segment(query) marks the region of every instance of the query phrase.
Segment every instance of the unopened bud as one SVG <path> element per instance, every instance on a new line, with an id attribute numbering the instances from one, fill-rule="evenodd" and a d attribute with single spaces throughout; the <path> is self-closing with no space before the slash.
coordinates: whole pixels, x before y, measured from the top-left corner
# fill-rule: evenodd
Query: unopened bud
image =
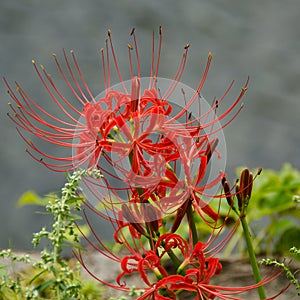
<path id="1" fill-rule="evenodd" d="M 232 207 L 234 203 L 233 202 L 233 201 L 230 188 L 229 183 L 227 182 L 225 177 L 223 177 L 222 182 L 223 187 L 225 195 L 225 196 L 230 207 Z M 224 179 L 226 180 L 223 180 Z"/>
<path id="2" fill-rule="evenodd" d="M 238 206 L 239 210 L 241 210 L 243 206 L 243 202 L 242 197 L 240 191 L 240 187 L 237 183 L 236 185 L 236 196 L 238 200 Z"/>
<path id="3" fill-rule="evenodd" d="M 139 99 L 140 95 L 140 80 L 138 77 L 134 77 L 132 78 L 131 95 L 131 101 L 130 106 L 131 112 L 134 112 L 138 110 Z"/>
<path id="4" fill-rule="evenodd" d="M 218 138 L 213 139 L 211 142 L 208 143 L 208 144 L 205 155 L 207 156 L 207 161 L 208 163 L 210 159 L 217 146 L 219 141 Z"/>
<path id="5" fill-rule="evenodd" d="M 260 167 L 257 172 L 257 175 L 260 175 L 262 171 L 262 168 Z"/>
<path id="6" fill-rule="evenodd" d="M 178 210 L 171 230 L 172 233 L 176 232 L 176 231 L 180 225 L 183 218 L 187 211 L 188 206 L 192 204 L 191 203 L 190 200 L 186 200 Z"/>
<path id="7" fill-rule="evenodd" d="M 242 195 L 242 198 L 245 199 L 247 198 L 247 193 L 249 182 L 249 175 L 250 173 L 248 168 L 244 168 L 241 174 L 240 181 L 240 191 Z"/>
<path id="8" fill-rule="evenodd" d="M 252 188 L 253 184 L 253 175 L 250 171 L 248 182 L 249 182 L 248 185 L 246 196 L 247 199 L 250 199 L 251 197 Z"/>

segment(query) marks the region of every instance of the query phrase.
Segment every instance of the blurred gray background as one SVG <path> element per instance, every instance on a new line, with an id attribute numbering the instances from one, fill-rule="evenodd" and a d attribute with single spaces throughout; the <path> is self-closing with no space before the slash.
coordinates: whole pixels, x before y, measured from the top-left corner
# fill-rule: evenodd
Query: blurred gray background
<path id="1" fill-rule="evenodd" d="M 234 174 L 234 168 L 241 165 L 279 169 L 284 162 L 289 162 L 295 167 L 300 169 L 300 136 L 299 132 L 300 116 L 300 1 L 296 0 L 213 1 L 189 0 L 139 0 L 106 1 L 86 0 L 51 0 L 46 1 L 30 0 L 0 0 L 0 74 L 12 82 L 16 79 L 31 96 L 51 110 L 52 102 L 42 91 L 42 87 L 31 65 L 33 58 L 52 72 L 54 66 L 51 54 L 55 51 L 60 57 L 62 48 L 69 50 L 74 49 L 85 77 L 95 95 L 103 90 L 99 49 L 104 46 L 107 30 L 111 28 L 114 41 L 124 78 L 128 79 L 127 54 L 127 45 L 131 28 L 136 27 L 140 50 L 140 56 L 149 62 L 152 29 L 157 32 L 159 25 L 163 25 L 164 35 L 164 42 L 160 73 L 161 77 L 172 77 L 186 43 L 191 43 L 188 62 L 183 80 L 188 85 L 195 88 L 202 73 L 209 51 L 213 51 L 214 57 L 212 67 L 203 93 L 207 101 L 220 96 L 233 78 L 237 81 L 227 100 L 227 104 L 235 97 L 249 74 L 251 78 L 250 87 L 244 99 L 246 105 L 243 111 L 225 131 L 228 152 L 227 169 L 230 174 Z M 24 152 L 25 144 L 18 135 L 11 121 L 6 117 L 8 96 L 4 85 L 1 81 L 0 98 L 0 159 L 1 163 L 0 180 L 0 197 L 1 201 L 0 218 L 0 248 L 11 246 L 18 248 L 30 248 L 31 233 L 39 230 L 45 221 L 45 217 L 35 213 L 37 207 L 16 208 L 16 202 L 24 191 L 31 189 L 42 195 L 59 190 L 64 181 L 64 175 L 52 173 L 34 161 Z M 148 66 L 143 66 L 143 75 L 148 76 Z"/>

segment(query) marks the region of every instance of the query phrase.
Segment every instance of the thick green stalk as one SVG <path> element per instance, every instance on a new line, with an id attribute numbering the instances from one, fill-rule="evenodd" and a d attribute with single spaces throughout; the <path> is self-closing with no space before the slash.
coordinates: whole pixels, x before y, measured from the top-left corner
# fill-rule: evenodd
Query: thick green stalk
<path id="1" fill-rule="evenodd" d="M 194 244 L 195 246 L 198 241 L 198 236 L 196 227 L 193 215 L 193 212 L 191 202 L 188 204 L 187 211 L 187 216 L 190 230 L 191 230 L 193 242 L 193 246 Z"/>
<path id="2" fill-rule="evenodd" d="M 241 221 L 244 233 L 246 243 L 250 261 L 256 283 L 260 282 L 261 281 L 261 277 L 257 262 L 255 253 L 251 239 L 251 236 L 246 218 L 246 214 L 241 217 Z M 259 293 L 260 300 L 262 300 L 266 299 L 266 295 L 263 286 L 259 286 L 261 287 L 258 287 L 258 295 Z"/>
<path id="3" fill-rule="evenodd" d="M 168 255 L 172 261 L 174 265 L 175 269 L 176 269 L 180 266 L 181 262 L 171 249 L 170 249 L 167 251 Z"/>

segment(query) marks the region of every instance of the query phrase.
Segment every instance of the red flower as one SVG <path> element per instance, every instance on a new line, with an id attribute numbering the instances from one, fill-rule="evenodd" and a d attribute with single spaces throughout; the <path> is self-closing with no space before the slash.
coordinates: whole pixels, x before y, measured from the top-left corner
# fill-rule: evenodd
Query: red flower
<path id="1" fill-rule="evenodd" d="M 215 152 L 220 158 L 217 147 L 218 141 L 218 134 L 238 112 L 231 114 L 242 98 L 247 88 L 248 80 L 238 97 L 225 112 L 217 116 L 215 111 L 227 94 L 232 84 L 219 100 L 208 106 L 200 93 L 205 82 L 212 58 L 210 54 L 202 77 L 195 91 L 180 83 L 186 63 L 189 45 L 185 45 L 183 55 L 173 80 L 166 80 L 158 77 L 162 42 L 162 31 L 160 27 L 159 34 L 159 41 L 156 58 L 154 33 L 153 35 L 150 77 L 146 79 L 141 77 L 139 54 L 134 30 L 130 33 L 134 43 L 128 47 L 131 80 L 127 82 L 123 80 L 117 61 L 110 32 L 105 47 L 102 51 L 102 59 L 105 91 L 95 98 L 91 92 L 82 74 L 73 51 L 71 53 L 72 64 L 65 51 L 63 51 L 67 72 L 63 68 L 55 53 L 53 56 L 60 75 L 82 108 L 80 109 L 63 95 L 43 66 L 39 69 L 33 60 L 34 68 L 43 86 L 53 101 L 64 114 L 64 118 L 53 116 L 37 103 L 16 83 L 18 91 L 14 92 L 6 79 L 4 79 L 14 104 L 10 104 L 13 114 L 8 116 L 15 122 L 18 131 L 28 146 L 27 152 L 36 160 L 53 171 L 69 171 L 79 167 L 88 168 L 98 168 L 105 177 L 99 181 L 86 180 L 86 188 L 99 199 L 98 194 L 102 197 L 101 201 L 107 204 L 107 209 L 113 213 L 120 210 L 123 203 L 129 201 L 120 196 L 126 194 L 132 199 L 137 190 L 139 203 L 155 202 L 155 207 L 164 214 L 172 213 L 189 201 L 200 214 L 204 213 L 214 221 L 219 217 L 201 197 L 207 195 L 207 191 L 220 183 L 221 175 L 210 177 L 208 183 L 204 177 L 208 174 L 206 166 Z M 44 151 L 23 135 L 24 130 L 42 140 L 63 148 L 69 148 L 71 155 L 64 157 L 56 156 Z M 119 86 L 111 86 L 112 61 L 120 82 Z M 230 116 L 222 127 L 218 122 Z M 137 66 L 137 77 L 134 73 L 133 65 Z M 132 55 L 133 50 L 135 55 L 135 64 Z"/>
<path id="2" fill-rule="evenodd" d="M 64 81 L 82 107 L 81 111 L 65 97 L 43 66 L 39 69 L 33 60 L 33 65 L 42 84 L 52 100 L 65 115 L 65 119 L 53 116 L 37 103 L 17 84 L 16 93 L 4 78 L 8 91 L 15 105 L 10 104 L 13 114 L 9 114 L 19 129 L 35 135 L 40 139 L 61 147 L 75 148 L 75 155 L 67 157 L 56 157 L 44 152 L 24 137 L 31 155 L 38 161 L 54 171 L 68 171 L 78 167 L 93 158 L 96 165 L 103 151 L 121 151 L 120 147 L 125 147 L 124 153 L 133 151 L 135 159 L 140 158 L 141 151 L 152 151 L 156 148 L 155 153 L 170 155 L 173 150 L 169 140 L 181 136 L 185 139 L 192 137 L 197 141 L 196 146 L 202 149 L 197 152 L 204 154 L 206 150 L 203 141 L 208 142 L 215 131 L 222 128 L 214 128 L 218 122 L 226 117 L 240 101 L 246 89 L 247 83 L 239 96 L 227 110 L 219 116 L 215 118 L 215 109 L 222 102 L 230 87 L 220 99 L 209 110 L 190 119 L 188 115 L 192 116 L 189 109 L 200 100 L 205 100 L 199 96 L 207 76 L 212 56 L 209 54 L 207 65 L 199 84 L 190 99 L 186 99 L 186 91 L 182 90 L 182 100 L 176 99 L 183 107 L 179 112 L 171 113 L 174 108 L 168 100 L 178 96 L 173 94 L 178 87 L 186 62 L 189 45 L 185 47 L 184 53 L 177 72 L 162 95 L 160 90 L 158 74 L 162 41 L 162 32 L 160 28 L 160 36 L 157 61 L 155 64 L 154 37 L 153 44 L 152 63 L 148 85 L 141 96 L 141 86 L 140 63 L 134 29 L 131 34 L 133 38 L 137 67 L 137 77 L 133 75 L 133 64 L 131 54 L 133 47 L 129 45 L 129 52 L 131 76 L 131 93 L 128 89 L 121 75 L 113 47 L 110 30 L 108 34 L 109 38 L 105 48 L 102 53 L 105 92 L 98 97 L 94 97 L 87 84 L 81 72 L 73 50 L 71 56 L 75 69 L 74 71 L 65 51 L 63 52 L 68 74 L 64 71 L 55 54 L 53 56 L 59 72 Z M 112 73 L 109 49 L 120 81 L 120 86 L 123 91 L 118 90 L 111 86 L 110 74 Z M 154 132 L 168 135 L 169 139 L 164 141 L 163 136 L 158 144 L 151 143 L 147 137 Z M 121 130 L 127 140 L 121 142 L 117 140 L 114 130 Z M 141 135 L 142 122 L 148 122 L 148 131 Z M 136 124 L 133 132 L 129 130 L 131 118 Z M 186 118 L 186 122 L 182 122 L 181 118 Z M 142 163 L 146 166 L 146 160 Z"/>
<path id="3" fill-rule="evenodd" d="M 86 265 L 81 255 L 77 254 L 79 260 L 83 266 L 94 278 L 102 283 L 125 292 L 131 290 L 126 285 L 126 276 L 130 276 L 134 274 L 142 280 L 141 286 L 137 286 L 136 290 L 144 290 L 143 295 L 137 298 L 137 300 L 156 299 L 177 299 L 176 295 L 183 291 L 191 293 L 197 299 L 241 299 L 238 295 L 267 284 L 271 282 L 281 274 L 280 272 L 274 272 L 267 275 L 259 283 L 241 287 L 233 287 L 221 286 L 211 283 L 211 279 L 221 274 L 222 266 L 217 258 L 213 257 L 224 247 L 224 242 L 228 241 L 227 237 L 220 243 L 216 242 L 216 238 L 223 228 L 220 228 L 216 235 L 212 235 L 206 243 L 199 242 L 194 246 L 178 235 L 170 233 L 164 234 L 157 239 L 152 239 L 153 244 L 152 249 L 148 250 L 143 244 L 139 243 L 141 237 L 137 232 L 131 236 L 134 241 L 130 241 L 128 236 L 124 236 L 122 232 L 126 226 L 130 226 L 130 224 L 123 223 L 120 229 L 117 241 L 125 246 L 129 254 L 117 259 L 121 267 L 121 272 L 116 279 L 116 285 L 104 282 L 89 270 L 89 266 Z M 89 239 L 87 239 L 92 246 L 99 252 L 116 260 L 116 255 L 99 248 Z M 171 259 L 174 268 L 166 267 Z M 275 297 L 267 299 L 274 299 Z"/>

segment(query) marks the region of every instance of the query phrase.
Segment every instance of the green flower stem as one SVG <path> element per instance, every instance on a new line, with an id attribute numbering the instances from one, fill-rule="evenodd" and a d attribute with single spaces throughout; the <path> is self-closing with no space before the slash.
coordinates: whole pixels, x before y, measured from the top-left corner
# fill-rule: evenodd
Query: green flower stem
<path id="1" fill-rule="evenodd" d="M 251 237 L 251 236 L 245 214 L 241 216 L 241 221 L 244 233 L 246 243 L 249 256 L 251 265 L 256 283 L 260 282 L 261 281 L 261 277 L 256 258 L 255 252 L 252 244 Z M 266 295 L 263 286 L 259 286 L 261 287 L 258 287 L 258 293 L 261 300 L 262 300 L 266 299 Z"/>
<path id="2" fill-rule="evenodd" d="M 170 249 L 167 251 L 168 255 L 172 261 L 174 265 L 175 269 L 176 269 L 180 266 L 181 262 L 171 249 Z"/>
<path id="3" fill-rule="evenodd" d="M 198 241 L 198 236 L 196 227 L 193 215 L 193 212 L 191 202 L 188 205 L 186 214 L 187 214 L 188 221 L 190 230 L 191 230 L 193 242 L 193 246 L 194 244 L 195 246 Z"/>

